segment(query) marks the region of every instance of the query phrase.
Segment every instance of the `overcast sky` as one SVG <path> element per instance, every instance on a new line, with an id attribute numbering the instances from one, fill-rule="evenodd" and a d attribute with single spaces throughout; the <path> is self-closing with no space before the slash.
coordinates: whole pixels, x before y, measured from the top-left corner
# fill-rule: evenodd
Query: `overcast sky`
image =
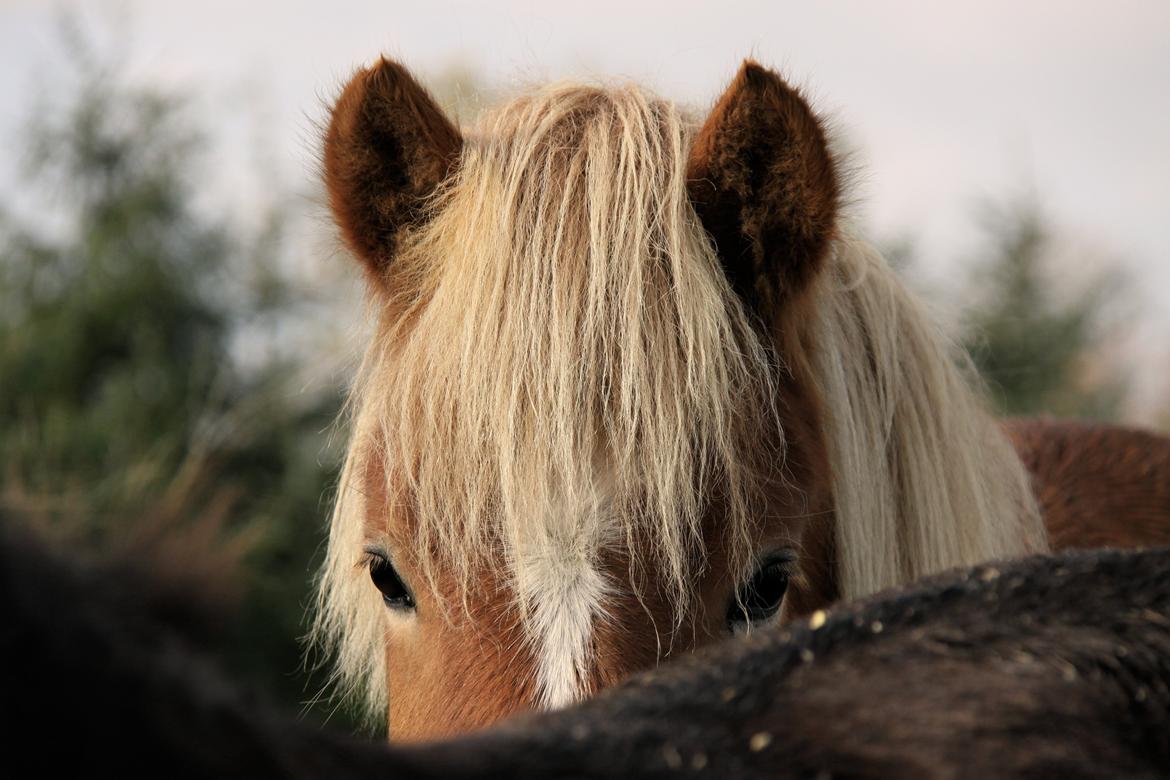
<path id="1" fill-rule="evenodd" d="M 718 95 L 744 56 L 753 56 L 805 87 L 855 147 L 862 172 L 855 194 L 859 219 L 880 239 L 906 234 L 917 237 L 928 271 L 938 276 L 962 271 L 962 262 L 975 242 L 971 205 L 981 197 L 1033 190 L 1071 245 L 1091 248 L 1087 254 L 1070 253 L 1070 267 L 1090 256 L 1113 258 L 1136 277 L 1143 317 L 1157 324 L 1146 329 L 1141 348 L 1149 359 L 1170 362 L 1170 0 L 918 2 L 611 2 L 607 0 L 479 3 L 265 0 L 225 0 L 56 3 L 0 0 L 0 132 L 6 144 L 34 92 L 50 89 L 62 54 L 54 9 L 105 20 L 124 18 L 123 45 L 135 75 L 207 95 L 227 134 L 262 125 L 265 161 L 293 186 L 308 188 L 323 105 L 353 68 L 384 52 L 427 74 L 459 61 L 478 69 L 486 80 L 508 86 L 567 76 L 628 77 L 682 102 L 703 107 Z M 0 186 L 11 186 L 11 160 L 0 162 Z M 256 195 L 255 183 L 237 182 L 236 197 Z"/>

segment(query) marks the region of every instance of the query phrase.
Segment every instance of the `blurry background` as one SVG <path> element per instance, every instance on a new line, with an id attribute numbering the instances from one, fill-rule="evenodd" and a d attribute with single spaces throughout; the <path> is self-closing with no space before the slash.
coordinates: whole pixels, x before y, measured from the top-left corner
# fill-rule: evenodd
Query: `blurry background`
<path id="1" fill-rule="evenodd" d="M 932 303 L 976 357 L 1004 414 L 1076 415 L 1170 428 L 1170 5 L 1165 2 L 1077 2 L 819 3 L 497 3 L 275 2 L 43 2 L 0 0 L 0 363 L 0 510 L 30 520 L 65 542 L 79 540 L 129 558 L 143 554 L 222 618 L 206 638 L 230 668 L 309 716 L 348 724 L 348 714 L 320 696 L 324 677 L 301 668 L 300 637 L 345 432 L 334 426 L 361 337 L 361 291 L 355 265 L 339 253 L 319 192 L 315 159 L 327 106 L 353 68 L 385 51 L 413 67 L 462 121 L 523 85 L 566 76 L 631 78 L 701 111 L 719 94 L 745 55 L 780 68 L 830 117 L 855 169 L 850 216 Z"/>

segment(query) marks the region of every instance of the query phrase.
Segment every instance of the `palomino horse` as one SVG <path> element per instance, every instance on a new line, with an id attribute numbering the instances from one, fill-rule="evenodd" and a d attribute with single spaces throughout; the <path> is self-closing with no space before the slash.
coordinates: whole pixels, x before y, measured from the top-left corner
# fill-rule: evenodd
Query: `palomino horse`
<path id="1" fill-rule="evenodd" d="M 360 743 L 324 732 L 242 695 L 166 625 L 148 618 L 158 585 L 152 577 L 78 565 L 76 551 L 59 558 L 0 529 L 0 678 L 5 695 L 5 767 L 20 776 L 61 761 L 100 776 L 136 776 L 163 768 L 180 777 L 322 778 L 643 778 L 691 775 L 714 777 L 1158 777 L 1170 761 L 1170 551 L 1102 552 L 1043 557 L 952 573 L 860 604 L 839 607 L 810 625 L 759 632 L 749 641 L 724 643 L 684 662 L 642 674 L 572 709 L 520 719 L 490 733 L 412 748 Z"/>
<path id="2" fill-rule="evenodd" d="M 839 211 L 841 179 L 819 118 L 779 76 L 749 61 L 701 125 L 638 87 L 552 86 L 513 100 L 463 134 L 400 65 L 386 60 L 355 75 L 336 105 L 326 139 L 323 170 L 341 235 L 365 267 L 378 324 L 352 393 L 352 437 L 331 528 L 315 632 L 337 650 L 342 684 L 365 693 L 374 711 L 389 712 L 391 734 L 405 738 L 441 736 L 490 723 L 512 712 L 567 705 L 667 657 L 756 625 L 790 618 L 948 568 L 1106 539 L 1131 545 L 1170 539 L 1170 443 L 1123 434 L 1017 424 L 1008 435 L 990 414 L 966 363 L 878 254 L 848 234 Z M 1130 486 L 1105 503 L 1143 506 L 1140 524 L 1106 530 L 1126 513 L 1102 512 L 1065 496 L 1111 496 L 1114 478 Z"/>

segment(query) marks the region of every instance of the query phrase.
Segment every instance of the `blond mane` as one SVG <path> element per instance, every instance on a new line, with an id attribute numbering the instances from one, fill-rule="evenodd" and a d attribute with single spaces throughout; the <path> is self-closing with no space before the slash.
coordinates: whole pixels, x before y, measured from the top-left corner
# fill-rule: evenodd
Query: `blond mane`
<path id="1" fill-rule="evenodd" d="M 1046 532 L 1024 467 L 996 420 L 989 414 L 979 380 L 966 354 L 950 342 L 919 300 L 909 292 L 882 257 L 863 241 L 840 240 L 818 292 L 814 330 L 816 380 L 826 416 L 825 429 L 833 475 L 838 584 L 842 597 L 853 598 L 953 567 L 1049 549 Z"/>
<path id="2" fill-rule="evenodd" d="M 633 86 L 609 87 L 555 85 L 520 98 L 487 116 L 469 133 L 456 172 L 432 202 L 425 226 L 403 237 L 391 271 L 392 298 L 378 301 L 379 323 L 350 396 L 352 439 L 331 524 L 328 553 L 320 584 L 315 637 L 336 652 L 342 686 L 363 694 L 375 713 L 385 711 L 385 608 L 358 562 L 367 533 L 363 476 L 373 454 L 384 464 L 388 512 L 410 517 L 410 543 L 432 588 L 440 568 L 471 588 L 482 566 L 505 572 L 516 593 L 518 611 L 529 623 L 541 623 L 542 572 L 555 568 L 563 586 L 598 594 L 620 585 L 596 578 L 596 564 L 608 546 L 630 553 L 633 585 L 649 566 L 660 572 L 681 616 L 691 604 L 704 553 L 700 523 L 717 493 L 733 568 L 747 568 L 761 497 L 782 473 L 783 438 L 776 400 L 780 367 L 732 289 L 686 195 L 686 163 L 695 126 L 673 106 Z M 851 597 L 949 566 L 1045 548 L 1044 536 L 1022 467 L 940 334 L 878 256 L 854 243 L 839 242 L 815 299 L 816 379 L 823 401 L 836 500 L 838 565 L 844 594 Z"/>
<path id="3" fill-rule="evenodd" d="M 553 566 L 575 587 L 597 590 L 612 586 L 589 578 L 607 545 L 633 554 L 632 571 L 659 570 L 680 617 L 691 603 L 704 551 L 700 523 L 717 487 L 733 564 L 746 567 L 761 475 L 751 458 L 781 459 L 773 362 L 729 284 L 686 196 L 684 171 L 693 128 L 674 107 L 631 85 L 613 89 L 558 84 L 510 103 L 470 131 L 456 174 L 432 205 L 432 220 L 404 241 L 394 264 L 396 298 L 386 307 L 353 391 L 354 432 L 336 506 L 321 590 L 318 634 L 335 638 L 343 678 L 368 692 L 375 708 L 384 705 L 383 607 L 355 565 L 363 539 L 362 462 L 380 445 L 392 511 L 409 507 L 415 547 L 431 585 L 438 565 L 472 585 L 477 567 L 488 565 L 509 573 L 525 620 L 541 621 L 542 572 Z M 773 453 L 761 452 L 760 440 L 770 426 Z"/>

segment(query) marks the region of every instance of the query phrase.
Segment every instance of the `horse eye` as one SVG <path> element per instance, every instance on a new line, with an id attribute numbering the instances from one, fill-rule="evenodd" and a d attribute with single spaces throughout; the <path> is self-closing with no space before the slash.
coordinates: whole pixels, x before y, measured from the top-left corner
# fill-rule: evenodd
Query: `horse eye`
<path id="1" fill-rule="evenodd" d="M 407 610 L 414 609 L 415 605 L 413 597 L 389 560 L 380 553 L 370 552 L 368 565 L 371 580 L 376 588 L 381 592 L 385 604 L 392 609 L 401 610 Z"/>
<path id="2" fill-rule="evenodd" d="M 738 600 L 733 600 L 729 606 L 727 618 L 728 624 L 734 631 L 744 628 L 751 623 L 764 621 L 774 616 L 780 610 L 789 580 L 789 562 L 786 558 L 774 559 L 765 562 L 738 592 Z"/>

